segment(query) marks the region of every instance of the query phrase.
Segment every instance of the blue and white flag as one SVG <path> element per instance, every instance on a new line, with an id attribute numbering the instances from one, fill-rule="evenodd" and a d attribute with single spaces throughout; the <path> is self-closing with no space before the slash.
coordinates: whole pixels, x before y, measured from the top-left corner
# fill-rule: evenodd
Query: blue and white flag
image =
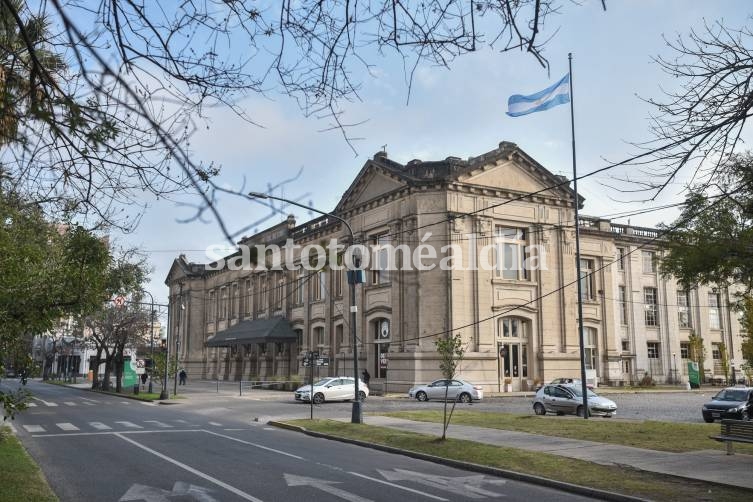
<path id="1" fill-rule="evenodd" d="M 553 85 L 543 90 L 531 95 L 526 96 L 520 95 L 512 95 L 508 100 L 508 108 L 507 115 L 515 117 L 546 110 L 555 106 L 570 102 L 569 84 L 570 82 L 570 74 L 568 73 L 559 81 Z"/>

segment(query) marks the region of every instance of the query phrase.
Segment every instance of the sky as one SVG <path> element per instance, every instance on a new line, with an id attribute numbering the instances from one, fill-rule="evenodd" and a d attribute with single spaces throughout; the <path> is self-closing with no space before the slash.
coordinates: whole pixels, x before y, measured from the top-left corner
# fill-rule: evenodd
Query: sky
<path id="1" fill-rule="evenodd" d="M 505 115 L 507 98 L 512 94 L 530 94 L 549 86 L 567 73 L 568 53 L 572 51 L 578 174 L 583 174 L 607 165 L 604 159 L 619 160 L 634 152 L 628 142 L 647 140 L 650 108 L 640 97 L 660 97 L 660 86 L 674 86 L 651 59 L 652 55 L 670 54 L 661 36 L 671 37 L 701 27 L 704 19 L 710 22 L 723 19 L 733 26 L 740 26 L 753 11 L 743 1 L 651 0 L 628 2 L 608 1 L 605 13 L 600 1 L 586 0 L 580 5 L 566 5 L 560 15 L 550 18 L 547 35 L 560 28 L 544 51 L 552 66 L 549 75 L 531 55 L 521 52 L 502 53 L 489 47 L 459 58 L 448 68 L 423 66 L 416 73 L 410 95 L 401 63 L 392 55 L 376 60 L 372 74 L 354 75 L 362 80 L 361 100 L 346 104 L 345 122 L 366 122 L 349 132 L 357 137 L 356 154 L 337 131 L 321 132 L 330 126 L 328 121 L 302 115 L 295 102 L 283 96 L 251 97 L 240 103 L 259 126 L 248 124 L 226 109 L 213 110 L 191 139 L 189 147 L 195 161 L 214 162 L 222 168 L 218 183 L 229 188 L 261 191 L 302 171 L 300 176 L 274 195 L 295 198 L 325 211 L 332 210 L 365 162 L 384 147 L 390 158 L 403 163 L 415 158 L 426 160 L 475 156 L 496 148 L 501 141 L 514 142 L 553 173 L 572 176 L 570 118 L 567 105 L 516 119 Z M 115 238 L 118 244 L 142 248 L 154 268 L 148 288 L 158 302 L 166 302 L 167 290 L 164 280 L 174 259 L 183 252 L 190 261 L 207 262 L 205 250 L 209 245 L 226 243 L 215 221 L 179 222 L 194 215 L 191 209 L 167 200 L 148 200 L 149 205 L 136 232 Z M 579 182 L 579 192 L 585 199 L 584 215 L 596 216 L 682 201 L 682 177 L 655 201 L 647 202 L 607 189 L 613 177 L 626 171 L 609 171 Z M 266 216 L 270 211 L 254 201 L 224 198 L 218 202 L 225 221 L 235 230 Z M 651 226 L 675 219 L 676 209 L 630 217 L 632 225 Z M 303 210 L 289 208 L 300 224 L 314 216 Z M 259 226 L 258 231 L 281 221 L 284 217 L 278 216 Z"/>

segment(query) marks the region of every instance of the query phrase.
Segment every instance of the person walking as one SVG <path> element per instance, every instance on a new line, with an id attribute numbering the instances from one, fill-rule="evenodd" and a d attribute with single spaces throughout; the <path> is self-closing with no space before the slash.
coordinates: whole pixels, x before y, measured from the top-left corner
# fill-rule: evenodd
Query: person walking
<path id="1" fill-rule="evenodd" d="M 184 385 L 186 384 L 187 376 L 185 369 L 181 368 L 181 369 L 179 373 L 179 383 L 180 385 Z"/>
<path id="2" fill-rule="evenodd" d="M 362 373 L 362 379 L 365 384 L 368 385 L 370 380 L 370 375 L 369 373 L 365 368 Z"/>
<path id="3" fill-rule="evenodd" d="M 142 384 L 142 390 L 144 390 L 147 380 L 148 376 L 145 371 L 144 373 L 142 373 L 140 377 Z"/>

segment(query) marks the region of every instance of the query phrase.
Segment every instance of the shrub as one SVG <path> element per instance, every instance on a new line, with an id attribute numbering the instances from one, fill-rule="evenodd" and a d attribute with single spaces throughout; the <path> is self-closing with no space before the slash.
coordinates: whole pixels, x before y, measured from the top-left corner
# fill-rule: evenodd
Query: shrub
<path id="1" fill-rule="evenodd" d="M 652 387 L 656 385 L 653 379 L 650 375 L 644 375 L 644 377 L 638 382 L 638 386 L 641 387 Z"/>

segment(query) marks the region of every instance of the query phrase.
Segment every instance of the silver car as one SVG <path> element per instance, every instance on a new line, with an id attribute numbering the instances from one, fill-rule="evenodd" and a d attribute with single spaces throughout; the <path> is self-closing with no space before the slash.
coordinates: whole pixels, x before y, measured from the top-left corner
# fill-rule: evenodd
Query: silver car
<path id="1" fill-rule="evenodd" d="M 538 390 L 533 401 L 534 412 L 538 415 L 544 415 L 548 412 L 559 414 L 575 414 L 583 417 L 583 401 L 581 388 L 569 385 L 555 385 L 549 384 Z M 616 413 L 617 405 L 609 399 L 599 396 L 590 390 L 587 390 L 587 399 L 590 416 L 597 416 L 610 417 Z"/>
<path id="2" fill-rule="evenodd" d="M 474 385 L 464 380 L 458 379 L 449 380 L 444 379 L 440 379 L 429 384 L 413 386 L 408 392 L 409 398 L 414 398 L 420 401 L 426 401 L 430 399 L 434 399 L 445 400 L 445 394 L 448 400 L 457 400 L 463 403 L 468 403 L 474 400 L 483 400 L 483 387 Z"/>

